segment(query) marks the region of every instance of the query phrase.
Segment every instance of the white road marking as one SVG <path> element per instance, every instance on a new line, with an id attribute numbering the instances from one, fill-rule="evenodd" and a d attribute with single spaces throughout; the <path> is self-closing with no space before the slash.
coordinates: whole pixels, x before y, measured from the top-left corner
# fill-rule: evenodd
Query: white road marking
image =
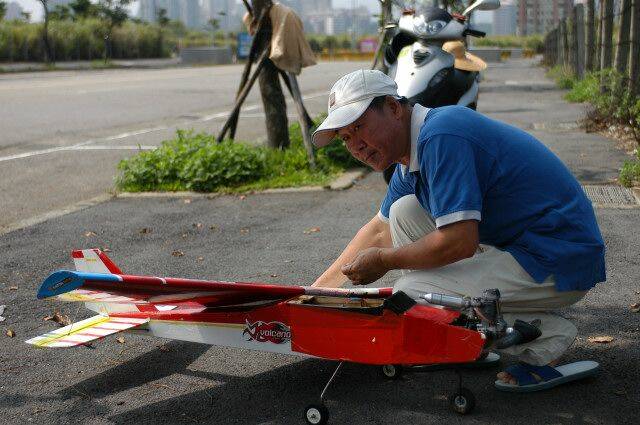
<path id="1" fill-rule="evenodd" d="M 111 141 L 112 140 L 119 140 L 138 135 L 169 129 L 169 126 L 158 126 L 149 128 L 128 132 L 106 137 L 101 139 L 92 139 L 69 146 L 62 146 L 0 157 L 0 162 L 20 159 L 64 151 L 72 151 L 92 148 L 87 145 L 103 140 Z M 195 119 L 188 120 L 185 122 L 204 122 L 227 117 L 231 112 L 231 110 L 203 116 Z M 96 145 L 93 150 L 124 150 L 139 149 L 146 150 L 155 148 L 158 146 L 145 146 L 141 147 L 123 146 L 100 146 Z M 303 96 L 304 101 L 328 95 L 326 91 L 316 92 Z M 261 108 L 263 104 L 253 104 L 242 108 L 242 111 L 252 111 Z M 251 114 L 252 118 L 258 114 Z"/>

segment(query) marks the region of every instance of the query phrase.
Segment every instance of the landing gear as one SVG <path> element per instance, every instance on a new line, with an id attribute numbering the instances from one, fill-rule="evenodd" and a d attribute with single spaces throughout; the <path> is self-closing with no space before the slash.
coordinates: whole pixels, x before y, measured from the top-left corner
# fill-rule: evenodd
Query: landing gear
<path id="1" fill-rule="evenodd" d="M 314 425 L 323 425 L 327 423 L 329 416 L 329 412 L 325 404 L 324 405 L 325 394 L 331 384 L 337 375 L 344 362 L 340 362 L 321 393 L 319 402 L 309 405 L 305 408 L 304 417 L 307 424 Z"/>
<path id="2" fill-rule="evenodd" d="M 399 378 L 402 375 L 403 369 L 402 365 L 395 364 L 388 364 L 390 365 L 385 365 L 381 366 L 381 372 L 384 377 L 391 380 L 395 380 Z"/>
<path id="3" fill-rule="evenodd" d="M 307 424 L 312 425 L 322 425 L 327 424 L 329 416 L 329 412 L 327 408 L 324 404 L 321 403 L 317 404 L 312 404 L 306 407 L 304 417 Z"/>
<path id="4" fill-rule="evenodd" d="M 473 392 L 466 388 L 462 387 L 449 397 L 450 406 L 454 412 L 464 415 L 470 413 L 475 407 L 476 400 Z"/>
<path id="5" fill-rule="evenodd" d="M 456 369 L 455 371 L 457 375 L 458 379 L 458 387 L 455 393 L 449 397 L 449 401 L 451 409 L 458 414 L 465 415 L 472 412 L 475 408 L 476 400 L 474 395 L 472 391 L 462 386 L 462 376 L 460 370 Z"/>

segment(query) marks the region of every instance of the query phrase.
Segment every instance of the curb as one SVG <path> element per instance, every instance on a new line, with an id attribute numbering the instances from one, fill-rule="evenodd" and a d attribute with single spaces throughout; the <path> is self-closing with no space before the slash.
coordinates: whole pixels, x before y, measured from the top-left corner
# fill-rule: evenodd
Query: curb
<path id="1" fill-rule="evenodd" d="M 276 188 L 247 192 L 252 195 L 269 194 L 296 193 L 315 192 L 329 190 L 337 191 L 348 189 L 354 185 L 356 181 L 364 177 L 371 170 L 364 168 L 358 168 L 346 171 L 332 182 L 326 186 L 309 186 L 282 188 Z M 208 193 L 185 191 L 178 191 L 176 192 L 123 192 L 115 194 L 114 197 L 119 198 L 203 198 L 212 199 L 216 197 L 225 195 L 226 194 L 214 192 Z"/>

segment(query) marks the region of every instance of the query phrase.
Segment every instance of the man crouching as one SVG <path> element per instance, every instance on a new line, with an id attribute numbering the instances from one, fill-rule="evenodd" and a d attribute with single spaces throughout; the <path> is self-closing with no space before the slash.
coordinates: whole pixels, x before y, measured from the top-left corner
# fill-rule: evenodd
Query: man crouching
<path id="1" fill-rule="evenodd" d="M 578 330 L 571 322 L 549 311 L 577 303 L 596 283 L 605 281 L 604 245 L 591 204 L 580 185 L 560 159 L 535 138 L 524 131 L 484 116 L 466 107 L 451 106 L 429 109 L 397 96 L 397 86 L 391 78 L 379 71 L 359 70 L 342 77 L 332 88 L 329 99 L 329 115 L 313 135 L 315 145 L 324 146 L 336 137 L 342 138 L 351 155 L 378 171 L 398 163 L 378 214 L 360 229 L 338 258 L 315 282 L 314 286 L 337 287 L 350 280 L 355 284 L 365 285 L 375 281 L 391 270 L 398 269 L 404 274 L 394 285 L 394 291 L 402 291 L 416 299 L 428 292 L 477 297 L 486 289 L 499 288 L 505 320 L 512 324 L 516 318 L 527 321 L 539 320 L 542 335 L 534 341 L 502 350 L 517 357 L 522 362 L 499 373 L 496 388 L 507 391 L 534 391 L 548 388 L 595 373 L 598 367 L 596 362 L 580 362 L 552 367 L 575 339 Z"/>

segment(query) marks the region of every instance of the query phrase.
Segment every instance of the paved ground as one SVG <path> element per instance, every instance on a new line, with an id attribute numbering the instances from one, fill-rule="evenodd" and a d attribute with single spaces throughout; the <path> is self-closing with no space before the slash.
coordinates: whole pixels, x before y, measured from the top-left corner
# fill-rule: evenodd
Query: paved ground
<path id="1" fill-rule="evenodd" d="M 179 68 L 87 71 L 59 71 L 0 75 L 0 233 L 26 218 L 35 216 L 104 194 L 112 188 L 117 162 L 136 153 L 140 146 L 157 146 L 161 141 L 173 138 L 178 128 L 217 134 L 233 105 L 242 70 L 242 64 L 213 67 L 183 67 Z M 323 62 L 304 70 L 298 80 L 309 112 L 314 115 L 326 110 L 327 91 L 339 76 L 369 64 L 356 62 Z M 238 140 L 256 140 L 264 137 L 265 127 L 259 92 L 256 84 L 246 101 L 240 119 L 236 136 Z M 289 121 L 297 121 L 296 112 L 287 93 Z"/>
<path id="2" fill-rule="evenodd" d="M 350 191 L 257 195 L 245 197 L 194 198 L 188 204 L 181 199 L 118 199 L 0 237 L 0 304 L 7 304 L 0 340 L 0 407 L 3 422 L 84 423 L 247 423 L 280 424 L 301 423 L 303 405 L 315 400 L 332 370 L 332 362 L 165 341 L 130 335 L 122 345 L 112 337 L 92 349 L 36 350 L 21 341 L 55 327 L 41 319 L 58 308 L 77 321 L 91 314 L 75 305 L 35 301 L 35 290 L 44 277 L 55 269 L 72 267 L 69 251 L 81 247 L 109 247 L 113 259 L 128 273 L 308 284 L 329 264 L 359 226 L 375 213 L 385 190 L 379 174 L 370 174 Z M 477 394 L 479 405 L 474 415 L 460 419 L 448 410 L 446 397 L 454 387 L 454 375 L 448 371 L 409 374 L 399 381 L 384 381 L 371 366 L 347 365 L 327 397 L 333 423 L 417 424 L 452 423 L 619 424 L 636 419 L 640 402 L 639 315 L 628 310 L 629 303 L 640 301 L 638 221 L 640 209 L 597 209 L 597 214 L 607 245 L 608 283 L 596 286 L 581 303 L 560 312 L 577 324 L 580 334 L 565 360 L 592 359 L 601 362 L 603 370 L 600 377 L 537 394 L 513 395 L 498 393 L 492 386 L 495 370 L 467 372 L 465 384 Z M 568 129 L 582 113 L 580 105 L 567 105 L 529 61 L 513 61 L 489 70 L 479 108 L 496 117 L 531 130 L 556 151 L 584 182 L 601 183 L 611 180 L 625 155 L 615 150 L 611 141 Z M 588 342 L 588 336 L 614 336 L 612 343 L 599 345 Z M 17 333 L 14 339 L 3 335 L 8 327 Z M 185 257 L 170 256 L 176 248 L 185 252 Z M 320 226 L 318 233 L 304 234 L 305 229 Z M 152 233 L 140 234 L 142 227 L 151 227 Z"/>

